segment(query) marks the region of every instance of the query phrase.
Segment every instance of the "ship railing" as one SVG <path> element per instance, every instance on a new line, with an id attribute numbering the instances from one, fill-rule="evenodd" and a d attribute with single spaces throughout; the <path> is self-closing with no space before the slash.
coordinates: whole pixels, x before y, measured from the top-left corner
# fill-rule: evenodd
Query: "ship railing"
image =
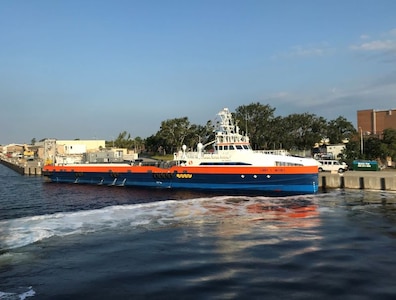
<path id="1" fill-rule="evenodd" d="M 268 154 L 275 155 L 290 156 L 290 154 L 287 150 L 281 149 L 277 150 L 256 150 L 253 152 L 257 153 Z"/>
<path id="2" fill-rule="evenodd" d="M 180 155 L 175 155 L 175 160 L 180 160 L 199 159 L 230 159 L 231 157 L 232 156 L 228 154 L 208 153 L 201 153 L 191 152 L 187 152 L 187 153 Z"/>
<path id="3" fill-rule="evenodd" d="M 145 166 L 156 167 L 166 169 L 171 168 L 171 167 L 182 163 L 179 161 L 164 161 L 160 160 L 156 161 L 147 161 L 135 160 L 137 161 L 131 162 L 132 167 L 133 166 Z"/>

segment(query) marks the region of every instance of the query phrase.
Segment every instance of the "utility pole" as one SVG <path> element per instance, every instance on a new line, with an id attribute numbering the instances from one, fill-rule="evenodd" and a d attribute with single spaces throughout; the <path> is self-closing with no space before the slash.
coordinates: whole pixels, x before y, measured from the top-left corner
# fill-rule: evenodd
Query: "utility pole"
<path id="1" fill-rule="evenodd" d="M 363 146 L 364 148 L 363 139 L 363 132 L 361 127 L 359 127 L 360 131 L 360 135 L 361 147 L 361 152 L 362 156 L 364 152 Z"/>

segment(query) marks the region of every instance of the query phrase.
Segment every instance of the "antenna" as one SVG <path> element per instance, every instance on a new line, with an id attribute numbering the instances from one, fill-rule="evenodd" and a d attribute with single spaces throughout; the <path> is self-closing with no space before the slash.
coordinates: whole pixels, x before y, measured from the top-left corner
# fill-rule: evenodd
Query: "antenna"
<path id="1" fill-rule="evenodd" d="M 248 115 L 246 112 L 245 122 L 246 122 L 245 126 L 246 126 L 245 130 L 246 134 L 247 137 L 248 135 Z"/>

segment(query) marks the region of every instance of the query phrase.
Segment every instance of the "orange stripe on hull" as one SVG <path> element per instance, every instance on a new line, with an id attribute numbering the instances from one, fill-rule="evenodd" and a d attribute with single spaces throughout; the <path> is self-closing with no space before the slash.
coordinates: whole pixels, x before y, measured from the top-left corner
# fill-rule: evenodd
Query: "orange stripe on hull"
<path id="1" fill-rule="evenodd" d="M 153 166 L 119 166 L 115 165 L 103 166 L 88 165 L 60 166 L 50 166 L 48 165 L 44 167 L 43 171 L 52 172 L 81 172 L 98 173 L 102 172 L 125 173 L 129 172 L 136 173 L 158 172 L 165 173 L 175 173 L 173 172 L 182 173 L 205 174 L 311 174 L 318 173 L 318 166 L 279 166 L 273 167 L 239 166 L 174 166 L 170 168 L 161 168 Z"/>

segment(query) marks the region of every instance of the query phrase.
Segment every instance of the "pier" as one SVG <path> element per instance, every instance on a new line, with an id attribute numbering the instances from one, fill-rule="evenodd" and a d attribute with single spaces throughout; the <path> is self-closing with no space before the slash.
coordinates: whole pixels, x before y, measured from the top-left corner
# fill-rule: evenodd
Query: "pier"
<path id="1" fill-rule="evenodd" d="M 41 162 L 37 161 L 27 161 L 15 159 L 5 158 L 0 158 L 0 163 L 4 165 L 18 173 L 22 175 L 37 175 L 41 176 L 42 174 L 42 166 Z"/>
<path id="2" fill-rule="evenodd" d="M 396 170 L 392 169 L 387 170 L 379 171 L 348 171 L 340 174 L 336 173 L 324 172 L 319 173 L 319 186 L 322 191 L 325 191 L 331 189 L 338 188 L 357 189 L 396 191 Z"/>

